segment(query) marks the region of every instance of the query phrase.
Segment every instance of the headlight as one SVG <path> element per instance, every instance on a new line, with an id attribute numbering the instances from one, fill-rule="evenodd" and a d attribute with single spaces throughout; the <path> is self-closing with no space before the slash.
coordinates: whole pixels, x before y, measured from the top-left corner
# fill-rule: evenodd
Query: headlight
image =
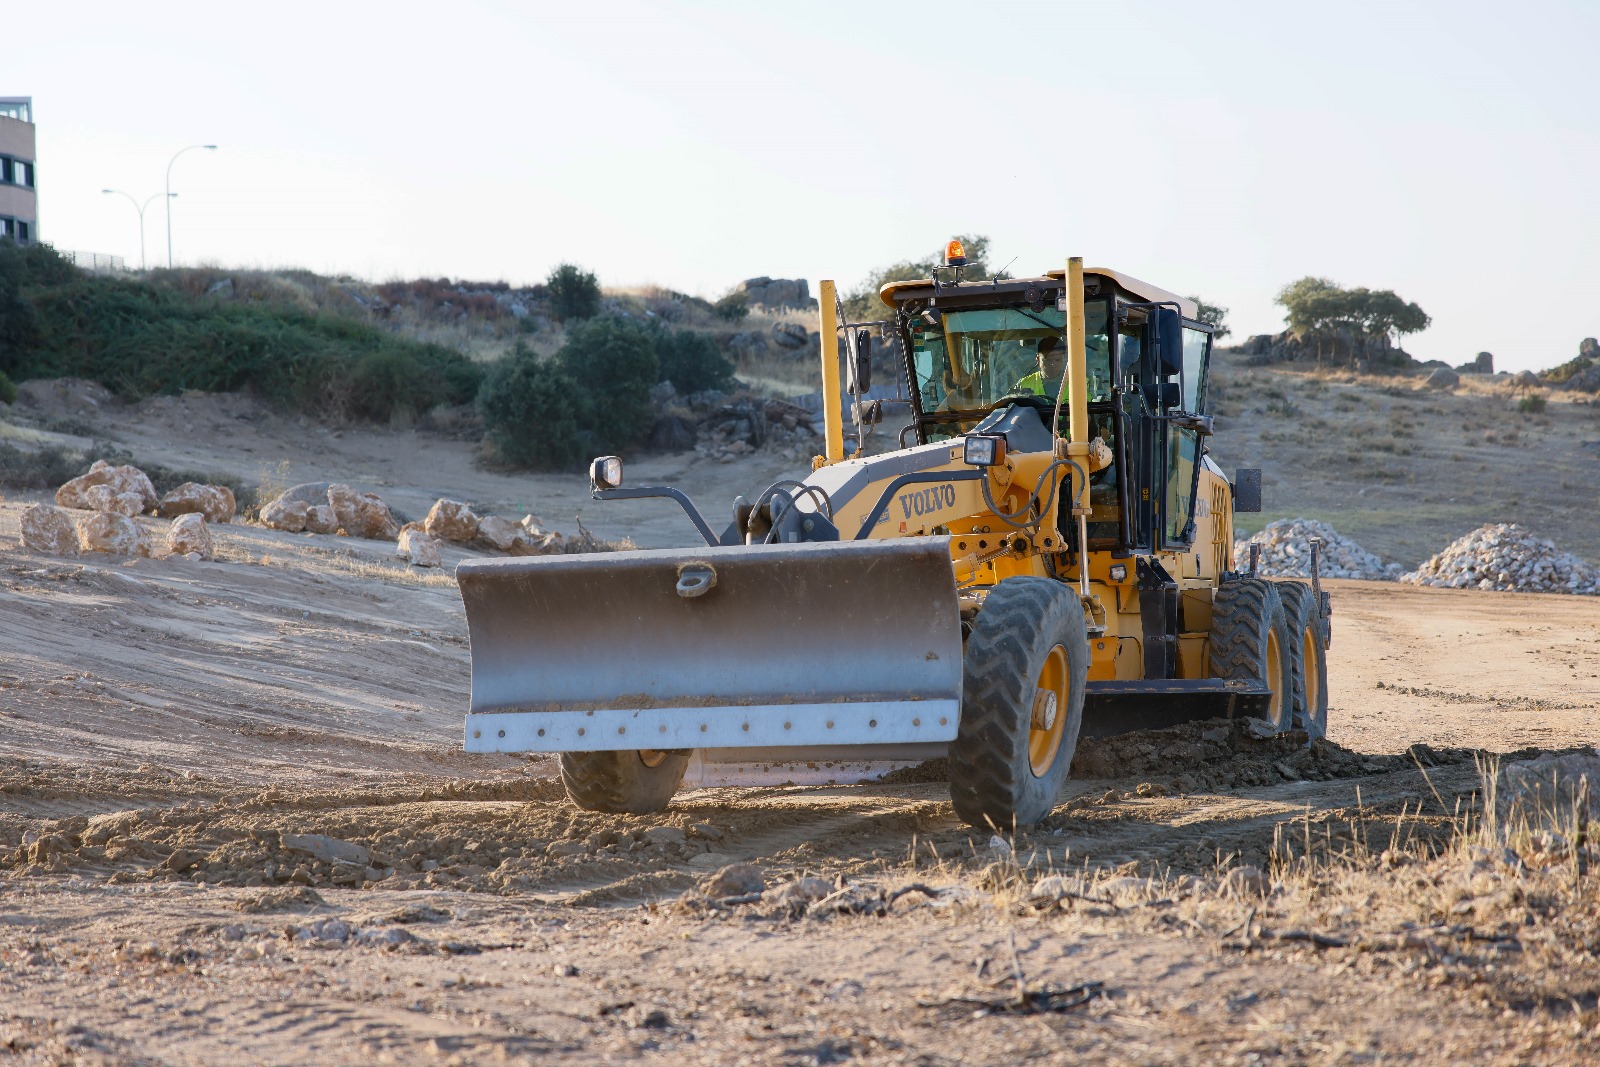
<path id="1" fill-rule="evenodd" d="M 986 467 L 1004 464 L 1006 453 L 1006 439 L 1002 436 L 969 435 L 965 438 L 964 449 L 964 461 L 967 465 Z"/>
<path id="2" fill-rule="evenodd" d="M 592 488 L 596 490 L 619 488 L 623 479 L 623 469 L 620 457 L 612 456 L 603 456 L 592 460 L 590 475 Z"/>

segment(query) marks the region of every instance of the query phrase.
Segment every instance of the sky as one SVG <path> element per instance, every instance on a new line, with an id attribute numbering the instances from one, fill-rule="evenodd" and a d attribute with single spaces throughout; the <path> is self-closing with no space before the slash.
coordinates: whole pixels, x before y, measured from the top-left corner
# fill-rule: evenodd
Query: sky
<path id="1" fill-rule="evenodd" d="M 171 162 L 173 253 L 178 264 L 306 268 L 379 280 L 419 276 L 538 282 L 559 262 L 578 262 L 611 286 L 654 284 L 714 298 L 749 276 L 832 278 L 848 288 L 877 266 L 930 253 L 957 232 L 989 235 L 995 265 L 1040 274 L 1072 255 L 1229 308 L 1234 339 L 1284 328 L 1276 291 L 1305 274 L 1398 293 L 1430 313 L 1434 325 L 1405 342 L 1417 357 L 1460 363 L 1487 349 L 1500 369 L 1541 369 L 1569 359 L 1600 324 L 1600 3 L 1244 3 L 811 3 L 450 3 L 99 4 L 57 0 L 7 10 L 0 94 L 34 97 L 41 234 L 57 247 L 139 258 L 138 213 L 115 189 L 153 201 L 144 221 L 150 265 L 166 263 L 168 230 L 161 195 Z"/>

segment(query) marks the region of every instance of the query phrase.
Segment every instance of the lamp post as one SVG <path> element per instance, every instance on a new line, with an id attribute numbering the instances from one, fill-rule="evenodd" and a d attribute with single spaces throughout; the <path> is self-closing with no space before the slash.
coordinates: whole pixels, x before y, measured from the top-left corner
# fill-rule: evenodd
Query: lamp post
<path id="1" fill-rule="evenodd" d="M 179 156 L 191 150 L 200 149 L 214 150 L 218 147 L 212 143 L 207 145 L 191 145 L 179 150 L 169 162 L 166 172 L 166 194 L 169 198 L 173 195 L 170 189 L 170 178 L 172 166 Z M 166 212 L 168 251 L 168 264 L 170 270 L 173 265 L 170 199 L 166 203 Z"/>
<path id="2" fill-rule="evenodd" d="M 139 221 L 141 252 L 141 270 L 146 270 L 145 239 L 145 233 L 144 220 L 145 212 L 151 202 L 163 194 L 153 194 L 145 200 L 142 204 L 127 192 L 107 188 L 102 190 L 103 194 L 114 194 L 124 196 L 134 205 L 138 213 Z M 177 196 L 175 194 L 167 193 L 168 198 Z"/>

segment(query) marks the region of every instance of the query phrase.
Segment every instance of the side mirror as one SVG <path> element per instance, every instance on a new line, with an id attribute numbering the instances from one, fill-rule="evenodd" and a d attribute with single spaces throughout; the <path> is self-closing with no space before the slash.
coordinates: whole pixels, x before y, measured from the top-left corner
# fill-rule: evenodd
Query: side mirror
<path id="1" fill-rule="evenodd" d="M 1154 338 L 1156 343 L 1158 363 L 1163 374 L 1181 374 L 1183 358 L 1182 318 L 1177 310 L 1166 307 L 1156 307 L 1154 311 Z"/>
<path id="2" fill-rule="evenodd" d="M 851 372 L 848 390 L 852 395 L 863 395 L 870 389 L 871 379 L 871 332 L 866 329 L 859 329 L 854 335 L 850 353 L 851 357 Z"/>
<path id="3" fill-rule="evenodd" d="M 1262 509 L 1262 498 L 1261 469 L 1237 469 L 1233 488 L 1233 509 L 1235 513 L 1259 513 Z"/>

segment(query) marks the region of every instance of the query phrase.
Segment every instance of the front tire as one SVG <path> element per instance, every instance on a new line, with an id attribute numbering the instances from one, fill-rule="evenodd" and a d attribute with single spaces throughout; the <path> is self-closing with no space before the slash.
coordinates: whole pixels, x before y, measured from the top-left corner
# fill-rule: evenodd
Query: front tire
<path id="1" fill-rule="evenodd" d="M 1283 604 L 1289 635 L 1293 692 L 1293 722 L 1313 739 L 1326 737 L 1328 705 L 1326 650 L 1326 635 L 1320 609 L 1312 589 L 1303 582 L 1277 582 L 1277 589 Z"/>
<path id="2" fill-rule="evenodd" d="M 689 750 L 611 751 L 561 753 L 561 777 L 569 797 L 580 807 L 592 811 L 619 814 L 648 814 L 666 808 L 682 781 L 691 755 Z"/>
<path id="3" fill-rule="evenodd" d="M 1042 577 L 1016 577 L 999 582 L 988 595 L 972 626 L 965 648 L 963 695 L 958 735 L 949 749 L 951 797 L 958 817 L 975 826 L 1003 830 L 1034 824 L 1052 811 L 1066 780 L 1081 728 L 1089 655 L 1085 620 L 1078 596 L 1062 583 Z"/>
<path id="4" fill-rule="evenodd" d="M 1293 726 L 1293 692 L 1290 635 L 1282 602 L 1274 583 L 1263 579 L 1246 579 L 1219 585 L 1213 600 L 1209 658 L 1210 674 L 1215 678 L 1248 680 L 1264 684 L 1272 694 L 1266 718 L 1280 734 Z"/>

